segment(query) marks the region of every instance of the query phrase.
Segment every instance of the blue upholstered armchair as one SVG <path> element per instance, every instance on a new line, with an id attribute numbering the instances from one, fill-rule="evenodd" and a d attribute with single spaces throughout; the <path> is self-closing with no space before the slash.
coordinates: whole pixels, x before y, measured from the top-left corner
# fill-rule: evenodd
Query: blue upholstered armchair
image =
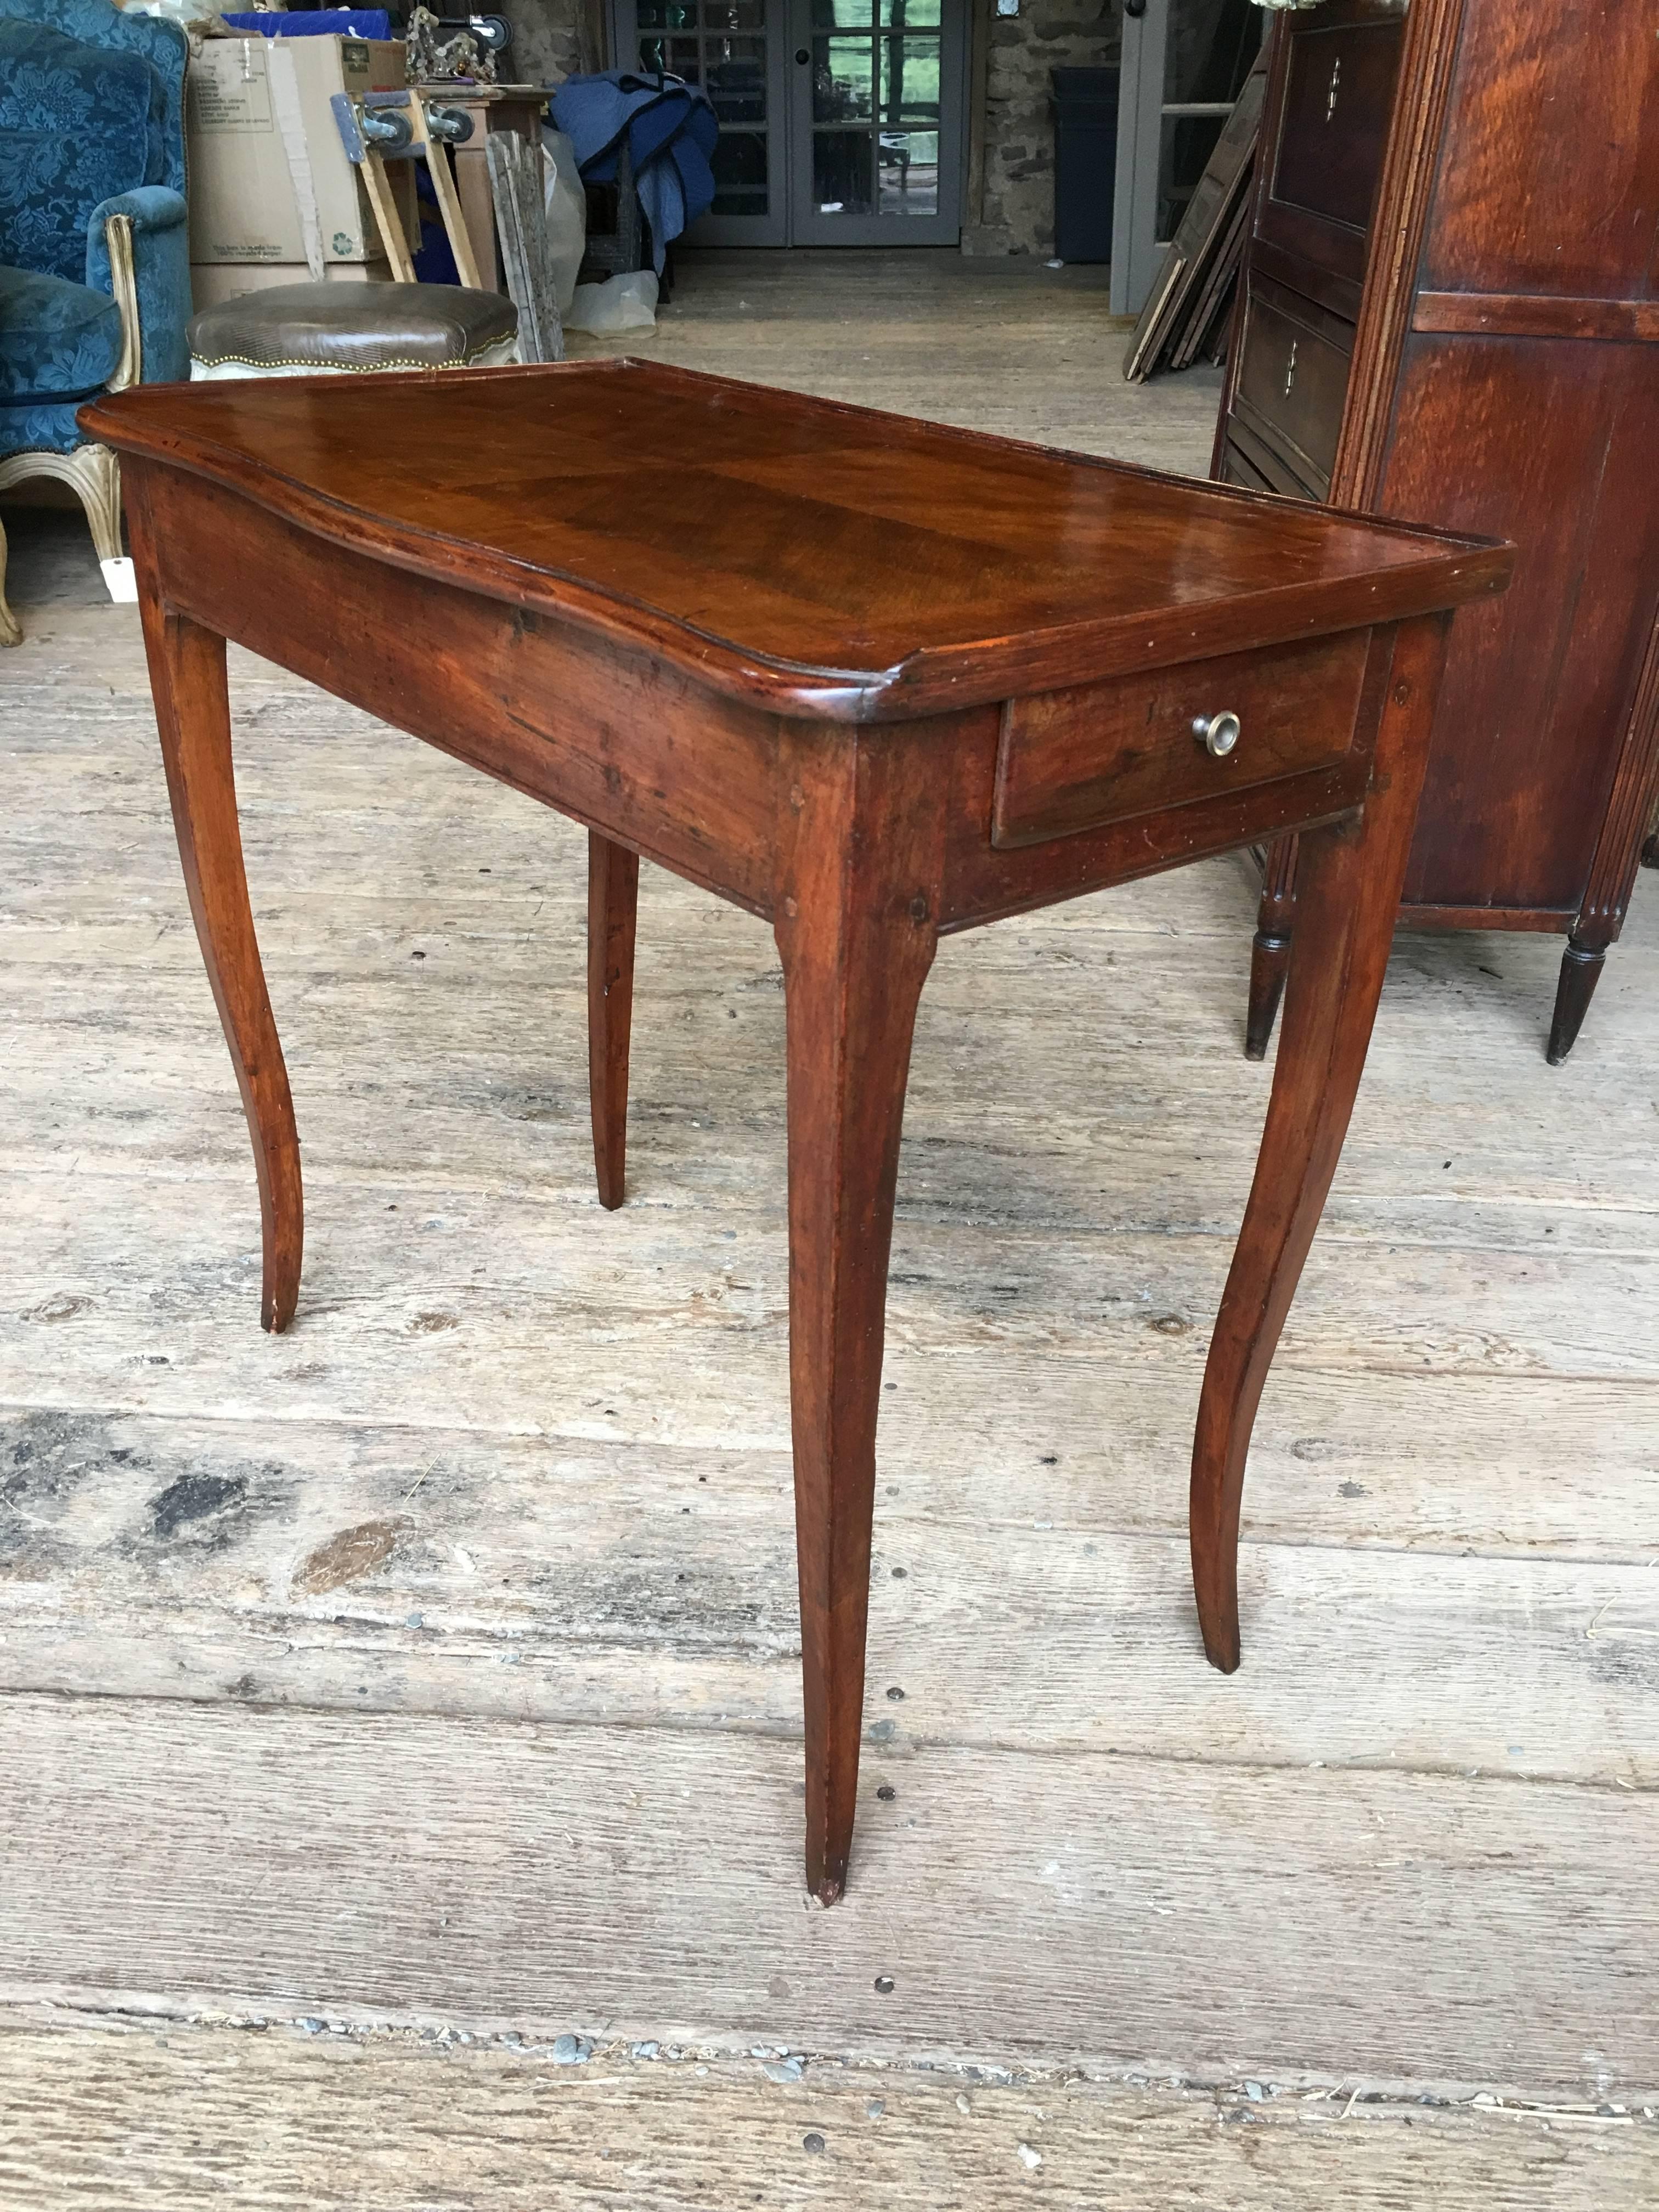
<path id="1" fill-rule="evenodd" d="M 75 422 L 77 405 L 100 391 L 187 376 L 190 293 L 182 109 L 187 41 L 176 25 L 118 10 L 108 0 L 0 0 L 0 491 L 29 476 L 49 475 L 70 483 L 82 501 L 100 561 L 121 556 L 118 471 L 115 453 L 85 440 Z M 0 642 L 15 643 L 18 634 L 3 599 L 3 538 L 0 536 Z"/>

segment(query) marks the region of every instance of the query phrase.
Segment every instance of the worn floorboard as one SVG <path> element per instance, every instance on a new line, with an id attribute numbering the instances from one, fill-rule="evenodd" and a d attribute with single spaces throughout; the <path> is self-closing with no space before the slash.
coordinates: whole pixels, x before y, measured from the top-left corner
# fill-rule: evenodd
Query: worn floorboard
<path id="1" fill-rule="evenodd" d="M 296 1424 L 251 1454 L 253 1423 L 35 1413 L 9 1416 L 10 1565 L 0 1618 L 8 1636 L 7 1680 L 18 1687 L 170 1697 L 795 1733 L 799 1715 L 791 1496 L 784 1449 L 702 1449 Z M 1158 1455 L 1115 1466 L 1079 1516 L 1054 1522 L 986 1486 L 977 1514 L 906 1494 L 911 1452 L 888 1451 L 870 1632 L 873 1687 L 900 1690 L 872 1723 L 894 1746 L 1111 1750 L 1264 1765 L 1391 1765 L 1650 1788 L 1659 1778 L 1659 1571 L 1648 1564 L 1462 1556 L 1340 1543 L 1340 1519 L 1322 1521 L 1322 1543 L 1249 1542 L 1241 1565 L 1249 1664 L 1231 1681 L 1195 1665 L 1184 1537 L 1117 1527 L 1116 1495 L 1156 1480 Z M 1166 1483 L 1163 1519 L 1173 1530 L 1179 1494 Z"/>
<path id="2" fill-rule="evenodd" d="M 273 1712 L 148 1698 L 9 1698 L 0 1734 L 0 1784 L 7 1806 L 0 1996 L 160 1996 L 176 2007 L 270 2008 L 452 2022 L 481 2031 L 770 2042 L 838 2054 L 1147 2068 L 1207 2080 L 1355 2076 L 1451 2090 L 1653 2103 L 1659 2095 L 1659 2027 L 1650 1967 L 1659 1923 L 1650 1883 L 1632 1878 L 1659 1850 L 1659 1802 L 1651 1792 L 1322 1769 L 1243 1771 L 1212 1762 L 1069 1753 L 873 1746 L 865 1774 L 857 1869 L 843 1911 L 807 1911 L 796 1878 L 799 1745 L 727 1728 L 701 1734 L 631 1726 L 546 1727 L 382 1712 Z"/>
<path id="3" fill-rule="evenodd" d="M 1206 366 L 1151 385 L 1126 385 L 1121 369 L 1133 326 L 1106 315 L 1107 271 L 1082 266 L 1052 270 L 910 250 L 902 254 L 832 250 L 781 256 L 765 252 L 683 257 L 681 282 L 653 336 L 599 340 L 572 335 L 572 356 L 633 352 L 702 369 L 1181 471 L 1208 464 L 1221 373 Z"/>
<path id="4" fill-rule="evenodd" d="M 0 2075 L 17 2093 L 0 2120 L 0 2182 L 9 2212 L 53 2212 L 68 2202 L 100 2212 L 191 2212 L 209 2198 L 237 2212 L 683 2212 L 687 2206 L 768 2206 L 790 2212 L 1009 2212 L 1040 2190 L 1095 2212 L 1145 2212 L 1148 2205 L 1256 2212 L 1391 2212 L 1431 2204 L 1440 2212 L 1589 2212 L 1640 2202 L 1659 2187 L 1659 2132 L 1630 2112 L 1412 2104 L 1345 2089 L 1277 2094 L 1256 2081 L 1221 2094 L 1049 2075 L 1006 2081 L 953 2069 L 928 2073 L 818 2063 L 742 2062 L 600 2047 L 583 2064 L 556 2063 L 548 2045 L 471 2045 L 454 2039 L 270 2026 L 185 2029 L 163 2020 L 95 2021 L 35 2013 L 0 2023 Z"/>
<path id="5" fill-rule="evenodd" d="M 250 875 L 305 1143 L 310 1220 L 299 1322 L 282 1341 L 257 1330 L 257 1212 L 244 1129 L 179 884 L 134 611 L 110 607 L 77 529 L 15 514 L 10 584 L 27 642 L 0 662 L 0 1984 L 21 2010 L 1 2039 L 0 2203 L 187 2203 L 208 2175 L 232 2203 L 528 2206 L 550 2172 L 570 2203 L 1000 2204 L 1045 2185 L 1076 2203 L 1640 2205 L 1652 2196 L 1659 2023 L 1650 1882 L 1659 1735 L 1658 908 L 1645 881 L 1572 1060 L 1541 1061 L 1559 945 L 1516 936 L 1401 937 L 1350 1143 L 1262 1409 L 1245 1498 L 1245 1668 L 1225 1682 L 1201 1663 L 1182 1554 L 1186 1461 L 1200 1375 L 1271 1079 L 1239 1054 L 1253 890 L 1234 860 L 947 942 L 924 996 L 905 1136 L 884 1401 L 866 1796 L 852 1892 L 835 1914 L 805 1914 L 796 1883 L 799 1705 L 786 1393 L 781 990 L 767 931 L 653 870 L 643 880 L 628 1207 L 606 1217 L 592 1197 L 583 1078 L 583 838 L 568 824 L 238 651 L 232 684 Z M 1088 276 L 850 255 L 690 261 L 655 341 L 661 356 L 1171 465 L 1202 466 L 1216 396 L 1208 373 L 1129 388 Z M 575 2069 L 389 2031 L 419 2021 L 479 2035 L 571 2033 L 817 2053 L 802 2085 L 603 2054 Z M 236 2009 L 357 2023 L 329 2045 L 199 2024 Z M 1046 2136 L 1012 2086 L 915 2071 L 935 2057 L 1042 2075 Z M 1554 2112 L 1348 2102 L 1359 2083 L 1394 2095 L 1504 2096 Z M 167 2013 L 165 2041 L 122 2027 L 127 2007 Z M 26 2009 L 54 1990 L 81 2008 L 71 2023 Z M 141 2124 L 184 2095 L 200 2125 Z M 1127 2082 L 1150 2066 L 1214 2095 Z"/>

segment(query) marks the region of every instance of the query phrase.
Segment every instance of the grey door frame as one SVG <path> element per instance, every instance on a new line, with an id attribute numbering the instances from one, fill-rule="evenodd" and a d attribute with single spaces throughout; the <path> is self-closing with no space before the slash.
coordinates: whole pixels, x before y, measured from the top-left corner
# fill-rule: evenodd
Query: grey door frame
<path id="1" fill-rule="evenodd" d="M 707 214 L 690 228 L 685 241 L 693 246 L 951 246 L 960 242 L 970 134 L 967 105 L 971 20 L 975 0 L 941 0 L 941 155 L 945 152 L 946 98 L 954 102 L 957 158 L 939 161 L 939 214 L 933 217 L 818 216 L 811 213 L 811 68 L 794 62 L 797 50 L 812 51 L 811 0 L 767 0 L 767 56 L 768 215 L 762 217 Z M 606 22 L 612 66 L 624 69 L 638 65 L 635 0 L 607 0 Z"/>

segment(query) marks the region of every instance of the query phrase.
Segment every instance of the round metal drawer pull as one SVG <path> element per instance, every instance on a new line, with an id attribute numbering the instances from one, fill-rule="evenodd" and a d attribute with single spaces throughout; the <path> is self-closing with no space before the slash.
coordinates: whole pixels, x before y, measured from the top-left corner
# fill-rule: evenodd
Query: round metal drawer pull
<path id="1" fill-rule="evenodd" d="M 1194 719 L 1192 726 L 1195 739 L 1206 746 L 1210 754 L 1217 758 L 1224 757 L 1234 750 L 1241 733 L 1241 723 L 1237 713 L 1224 710 L 1208 716 L 1200 715 Z"/>

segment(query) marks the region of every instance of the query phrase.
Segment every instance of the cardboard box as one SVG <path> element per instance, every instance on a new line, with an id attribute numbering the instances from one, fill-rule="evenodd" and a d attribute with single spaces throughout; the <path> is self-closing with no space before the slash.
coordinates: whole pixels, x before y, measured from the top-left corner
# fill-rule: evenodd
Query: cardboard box
<path id="1" fill-rule="evenodd" d="M 193 264 L 191 273 L 193 310 L 198 313 L 222 301 L 259 290 L 313 282 L 308 265 L 302 262 L 295 264 Z M 371 263 L 333 263 L 325 265 L 325 282 L 349 283 L 392 281 L 389 264 L 383 260 Z"/>
<path id="2" fill-rule="evenodd" d="M 331 95 L 403 89 L 406 82 L 404 43 L 327 36 L 268 40 L 258 37 L 207 40 L 188 69 L 186 112 L 191 258 L 202 264 L 358 264 L 384 260 L 374 219 L 358 173 L 346 155 L 330 105 Z M 412 165 L 396 161 L 386 165 L 404 215 L 405 231 L 416 237 Z"/>

